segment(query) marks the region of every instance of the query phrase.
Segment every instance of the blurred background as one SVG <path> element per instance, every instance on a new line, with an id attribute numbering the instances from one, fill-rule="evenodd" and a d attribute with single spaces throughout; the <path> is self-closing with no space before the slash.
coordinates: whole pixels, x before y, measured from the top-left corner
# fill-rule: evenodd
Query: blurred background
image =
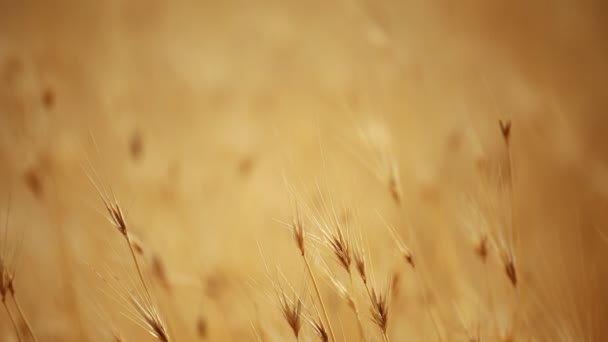
<path id="1" fill-rule="evenodd" d="M 281 269 L 296 291 L 312 294 L 292 234 L 278 221 L 289 222 L 293 213 L 292 187 L 310 205 L 329 197 L 354 216 L 367 242 L 374 274 L 393 283 L 389 335 L 393 341 L 428 341 L 436 337 L 426 314 L 428 307 L 438 316 L 445 341 L 470 341 L 468 325 L 478 327 L 483 341 L 602 341 L 608 333 L 601 323 L 606 314 L 606 244 L 603 240 L 608 192 L 607 88 L 608 68 L 608 3 L 601 1 L 363 1 L 0 1 L 0 219 L 9 219 L 2 245 L 17 247 L 15 290 L 40 341 L 108 341 L 116 330 L 127 340 L 142 340 L 147 334 L 124 316 L 115 295 L 96 275 L 97 271 L 127 276 L 133 272 L 125 242 L 105 218 L 102 204 L 88 175 L 114 191 L 143 250 L 140 256 L 151 279 L 161 312 L 175 340 L 245 341 L 252 340 L 284 341 L 293 337 L 279 309 L 262 260 Z M 506 232 L 487 222 L 501 215 L 491 212 L 469 212 L 466 202 L 488 204 L 487 195 L 501 197 L 500 191 L 484 182 L 496 168 L 505 168 L 505 151 L 498 120 L 512 122 L 511 139 L 513 226 Z M 470 232 L 488 230 L 500 236 L 512 235 L 519 282 L 515 291 L 505 276 L 499 255 L 492 250 L 486 266 L 476 258 Z M 326 278 L 321 284 L 337 334 L 350 342 L 357 338 L 353 316 Z M 422 283 L 409 273 L 383 221 L 392 224 L 420 259 Z M 369 341 L 380 340 L 362 293 L 359 300 Z M 395 168 L 402 198 L 398 207 L 385 186 Z M 0 340 L 17 341 L 4 310 L 0 316 Z M 330 252 L 319 247 L 321 257 L 340 277 L 344 277 Z M 308 326 L 303 340 L 316 340 Z M 316 261 L 321 279 L 324 263 Z"/>

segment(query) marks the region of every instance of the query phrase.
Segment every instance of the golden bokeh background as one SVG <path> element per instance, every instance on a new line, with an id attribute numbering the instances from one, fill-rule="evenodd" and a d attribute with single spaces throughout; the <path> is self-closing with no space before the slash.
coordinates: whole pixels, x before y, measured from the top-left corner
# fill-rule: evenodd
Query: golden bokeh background
<path id="1" fill-rule="evenodd" d="M 608 335 L 601 323 L 606 314 L 606 243 L 604 237 L 608 190 L 608 92 L 608 3 L 601 1 L 364 1 L 0 1 L 0 219 L 10 214 L 6 244 L 18 247 L 15 288 L 39 341 L 109 341 L 114 328 L 128 341 L 144 340 L 146 333 L 121 313 L 120 301 L 95 272 L 118 274 L 127 285 L 133 270 L 124 241 L 104 217 L 103 207 L 87 174 L 114 191 L 143 250 L 142 257 L 161 312 L 175 341 L 248 341 L 258 335 L 271 342 L 293 338 L 277 306 L 263 261 L 280 268 L 310 308 L 312 292 L 291 234 L 279 221 L 289 222 L 293 211 L 292 187 L 313 207 L 329 197 L 343 215 L 353 218 L 365 237 L 378 282 L 393 279 L 389 335 L 393 341 L 432 341 L 435 337 L 427 310 L 439 316 L 445 341 L 466 341 L 465 322 L 481 326 L 482 341 L 603 341 Z M 512 289 L 493 250 L 485 267 L 476 257 L 467 227 L 484 225 L 467 204 L 488 201 L 482 194 L 493 171 L 505 167 L 505 152 L 498 121 L 512 121 L 514 245 L 518 275 L 518 288 Z M 354 316 L 324 278 L 321 284 L 337 334 L 348 342 L 358 340 Z M 416 254 L 424 281 L 417 281 L 400 258 L 383 220 L 393 224 Z M 386 188 L 386 155 L 397 165 L 403 201 L 397 207 Z M 380 340 L 362 293 L 358 296 L 370 341 Z M 0 341 L 15 341 L 15 334 L 4 311 L 0 315 Z M 341 279 L 347 279 L 329 252 L 320 247 L 321 256 Z M 315 340 L 308 326 L 303 340 Z M 323 279 L 323 265 L 314 262 Z"/>

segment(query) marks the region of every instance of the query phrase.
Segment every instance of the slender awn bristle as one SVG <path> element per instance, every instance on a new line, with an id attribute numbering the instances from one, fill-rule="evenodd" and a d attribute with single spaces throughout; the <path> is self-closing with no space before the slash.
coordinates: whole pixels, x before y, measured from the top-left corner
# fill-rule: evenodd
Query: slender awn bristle
<path id="1" fill-rule="evenodd" d="M 279 296 L 279 301 L 282 314 L 297 339 L 299 339 L 300 330 L 302 326 L 301 322 L 302 304 L 301 300 L 295 295 L 293 299 L 288 299 L 285 292 L 281 292 Z"/>

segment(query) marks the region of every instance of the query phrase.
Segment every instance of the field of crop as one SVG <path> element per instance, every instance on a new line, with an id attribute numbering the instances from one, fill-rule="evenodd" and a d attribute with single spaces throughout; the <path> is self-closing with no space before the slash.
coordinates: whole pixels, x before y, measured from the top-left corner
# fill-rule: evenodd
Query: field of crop
<path id="1" fill-rule="evenodd" d="M 607 340 L 608 233 L 608 3 L 601 1 L 483 1 L 479 0 L 195 1 L 84 1 L 0 0 L 0 341 L 333 341 L 599 342 Z"/>

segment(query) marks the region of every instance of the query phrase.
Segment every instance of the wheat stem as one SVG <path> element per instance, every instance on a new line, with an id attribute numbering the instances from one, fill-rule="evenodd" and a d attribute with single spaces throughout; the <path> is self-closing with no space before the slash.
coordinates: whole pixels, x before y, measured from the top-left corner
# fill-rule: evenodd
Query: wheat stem
<path id="1" fill-rule="evenodd" d="M 135 265 L 138 275 L 143 287 L 148 300 L 148 301 L 152 302 L 152 297 L 145 280 L 142 270 L 138 261 L 133 247 L 130 239 L 127 232 L 124 235 L 127 243 L 129 247 L 129 250 Z M 171 338 L 169 336 L 167 332 L 164 337 L 165 339 L 166 337 L 166 342 L 170 342 Z"/>
<path id="2" fill-rule="evenodd" d="M 328 325 L 328 329 L 333 341 L 337 342 L 328 314 L 316 280 L 308 259 L 304 253 L 302 256 L 307 269 L 309 275 L 312 281 L 314 287 L 324 315 L 324 317 Z"/>
<path id="3" fill-rule="evenodd" d="M 352 297 L 353 310 L 355 314 L 360 335 L 361 341 L 366 342 L 366 338 L 365 333 L 360 316 L 354 297 L 350 296 Z M 354 283 L 352 275 L 353 274 L 349 272 L 351 294 L 354 293 Z"/>
<path id="4" fill-rule="evenodd" d="M 13 293 L 13 299 L 16 307 L 20 315 L 28 330 L 29 335 L 31 336 L 33 341 L 36 342 L 37 340 L 31 325 L 28 319 L 27 319 L 17 298 Z"/>
<path id="5" fill-rule="evenodd" d="M 151 299 L 151 296 L 143 276 L 143 273 L 141 269 L 134 250 L 130 239 L 127 233 L 124 235 L 129 248 L 129 250 L 133 260 L 139 277 L 143 287 L 149 299 Z"/>
<path id="6" fill-rule="evenodd" d="M 19 329 L 15 321 L 13 316 L 10 311 L 5 299 L 2 300 L 5 309 L 11 322 L 16 334 L 17 338 L 18 341 L 21 342 L 22 340 L 19 331 Z"/>
<path id="7" fill-rule="evenodd" d="M 374 296 L 372 293 L 372 291 L 369 286 L 367 281 L 364 281 L 365 288 L 371 303 L 375 302 L 374 301 Z M 380 329 L 382 337 L 384 342 L 390 342 L 390 340 L 385 330 L 384 329 Z"/>

